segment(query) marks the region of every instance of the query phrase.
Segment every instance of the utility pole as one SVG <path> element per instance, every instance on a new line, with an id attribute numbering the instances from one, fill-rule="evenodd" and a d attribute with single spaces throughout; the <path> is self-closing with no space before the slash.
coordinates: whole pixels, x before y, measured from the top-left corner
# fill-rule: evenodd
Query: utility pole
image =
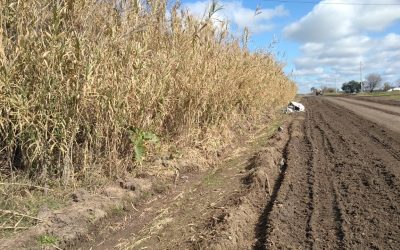
<path id="1" fill-rule="evenodd" d="M 336 94 L 338 89 L 337 86 L 337 70 L 335 70 L 335 77 L 334 75 L 335 83 L 335 92 Z"/>
<path id="2" fill-rule="evenodd" d="M 360 78 L 361 92 L 363 92 L 363 88 L 362 75 L 362 63 L 360 60 Z"/>

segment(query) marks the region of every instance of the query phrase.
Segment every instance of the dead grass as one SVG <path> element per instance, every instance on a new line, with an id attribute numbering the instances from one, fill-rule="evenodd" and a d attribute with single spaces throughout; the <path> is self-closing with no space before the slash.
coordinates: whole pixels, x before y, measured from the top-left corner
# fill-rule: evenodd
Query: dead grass
<path id="1" fill-rule="evenodd" d="M 133 131 L 151 132 L 161 138 L 161 144 L 149 144 L 145 142 L 143 146 L 148 154 L 157 154 L 165 144 L 177 147 L 201 148 L 205 151 L 220 147 L 231 134 L 227 131 L 244 121 L 250 123 L 293 98 L 297 88 L 283 73 L 282 66 L 267 52 L 252 53 L 247 50 L 245 37 L 237 39 L 230 35 L 225 24 L 218 28 L 213 25 L 212 17 L 217 8 L 212 8 L 203 20 L 198 20 L 181 10 L 177 3 L 168 9 L 166 1 L 133 1 L 130 9 L 119 13 L 110 4 L 81 0 L 56 1 L 16 0 L 1 0 L 0 12 L 0 173 L 6 181 L 12 180 L 20 171 L 38 186 L 55 180 L 67 184 L 96 179 L 100 176 L 105 178 L 118 176 L 137 167 L 139 163 L 134 159 L 136 147 L 130 136 Z"/>
<path id="2" fill-rule="evenodd" d="M 40 211 L 45 212 L 45 210 L 55 210 L 63 206 L 66 202 L 65 192 L 61 192 L 56 189 L 52 189 L 47 186 L 43 187 L 35 185 L 33 181 L 26 179 L 1 180 L 0 177 L 0 238 L 10 235 L 21 230 L 23 230 L 42 222 L 37 216 Z"/>

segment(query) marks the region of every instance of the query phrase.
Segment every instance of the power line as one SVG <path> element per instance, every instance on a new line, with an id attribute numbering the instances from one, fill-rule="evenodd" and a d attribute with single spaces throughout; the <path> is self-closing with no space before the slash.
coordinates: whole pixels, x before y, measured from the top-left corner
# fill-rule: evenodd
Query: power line
<path id="1" fill-rule="evenodd" d="M 279 0 L 268 0 L 265 2 L 271 2 L 286 3 L 305 4 L 315 4 L 334 5 L 349 5 L 368 6 L 400 6 L 400 3 L 365 3 L 355 2 L 351 3 L 343 2 L 324 2 L 306 1 L 297 1 Z"/>

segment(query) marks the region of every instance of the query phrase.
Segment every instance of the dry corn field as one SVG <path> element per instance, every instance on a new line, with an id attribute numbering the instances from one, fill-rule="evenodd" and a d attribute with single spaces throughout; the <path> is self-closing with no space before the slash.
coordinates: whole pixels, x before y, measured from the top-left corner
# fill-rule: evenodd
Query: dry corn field
<path id="1" fill-rule="evenodd" d="M 305 105 L 305 112 L 284 113 L 282 108 L 295 98 L 297 87 L 283 71 L 284 65 L 276 60 L 272 52 L 255 52 L 249 49 L 249 33 L 246 28 L 241 36 L 229 32 L 229 25 L 214 18 L 221 7 L 213 0 L 202 18 L 194 18 L 177 2 L 154 0 L 115 1 L 111 0 L 86 1 L 82 0 L 0 0 L 0 249 L 297 249 L 400 249 L 400 103 L 396 98 L 359 96 L 303 96 L 300 101 Z"/>
<path id="2" fill-rule="evenodd" d="M 81 187 L 95 193 L 104 185 L 129 176 L 138 177 L 155 176 L 151 182 L 160 180 L 159 190 L 166 189 L 163 181 L 176 178 L 182 169 L 172 165 L 158 164 L 159 168 L 150 168 L 162 157 L 200 162 L 195 169 L 207 169 L 237 136 L 257 127 L 263 121 L 272 122 L 274 111 L 292 99 L 296 93 L 296 86 L 283 72 L 283 65 L 275 60 L 270 52 L 251 52 L 247 47 L 249 37 L 246 29 L 241 37 L 228 32 L 228 24 L 215 21 L 214 14 L 220 9 L 215 2 L 202 19 L 194 18 L 176 2 L 142 0 L 130 1 L 128 5 L 114 4 L 110 1 L 63 0 L 0 0 L 0 237 L 9 236 L 43 222 L 39 215 L 44 211 L 60 209 L 68 205 L 70 194 Z M 53 238 L 42 235 L 44 244 Z"/>
<path id="3" fill-rule="evenodd" d="M 106 1 L 96 1 L 71 0 L 65 1 L 1 0 L 0 51 L 0 154 L 2 178 L 7 178 L 17 171 L 33 178 L 60 180 L 66 183 L 86 178 L 94 172 L 111 177 L 119 175 L 138 164 L 137 146 L 133 137 L 144 134 L 156 135 L 167 143 L 174 143 L 188 147 L 198 146 L 208 141 L 211 135 L 220 134 L 223 141 L 223 133 L 231 124 L 256 120 L 262 115 L 289 101 L 295 95 L 296 87 L 283 73 L 282 67 L 268 52 L 252 53 L 246 48 L 246 36 L 235 38 L 229 33 L 226 24 L 214 25 L 212 18 L 216 6 L 201 20 L 195 19 L 180 8 L 178 3 L 168 3 L 160 0 L 150 1 L 133 1 L 128 8 L 114 6 Z M 147 154 L 158 149 L 149 143 Z"/>

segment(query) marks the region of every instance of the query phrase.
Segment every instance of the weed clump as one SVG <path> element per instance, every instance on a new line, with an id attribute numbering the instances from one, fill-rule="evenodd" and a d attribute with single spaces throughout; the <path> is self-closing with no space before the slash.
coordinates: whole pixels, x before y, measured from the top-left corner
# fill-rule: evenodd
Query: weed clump
<path id="1" fill-rule="evenodd" d="M 178 140 L 189 147 L 195 140 L 204 141 L 208 135 L 207 131 L 240 121 L 255 119 L 266 112 L 288 102 L 295 95 L 296 87 L 284 74 L 281 65 L 267 52 L 250 53 L 241 40 L 230 35 L 225 24 L 217 28 L 212 19 L 213 10 L 202 20 L 194 18 L 176 4 L 168 9 L 166 0 L 146 1 L 131 1 L 126 7 L 113 5 L 108 1 L 70 0 L 66 1 L 2 0 L 0 7 L 0 173 L 8 176 L 14 173 L 26 173 L 32 178 L 57 178 L 67 183 L 75 179 L 83 179 L 95 172 L 108 176 L 115 176 L 124 172 L 128 165 L 135 165 L 135 157 L 142 158 L 143 152 L 135 152 L 135 148 L 145 148 L 146 138 L 135 133 L 136 144 L 132 142 L 132 128 L 136 128 L 162 140 Z"/>
<path id="2" fill-rule="evenodd" d="M 39 239 L 38 240 L 41 245 L 57 245 L 59 240 L 58 238 L 52 235 L 41 235 Z"/>

